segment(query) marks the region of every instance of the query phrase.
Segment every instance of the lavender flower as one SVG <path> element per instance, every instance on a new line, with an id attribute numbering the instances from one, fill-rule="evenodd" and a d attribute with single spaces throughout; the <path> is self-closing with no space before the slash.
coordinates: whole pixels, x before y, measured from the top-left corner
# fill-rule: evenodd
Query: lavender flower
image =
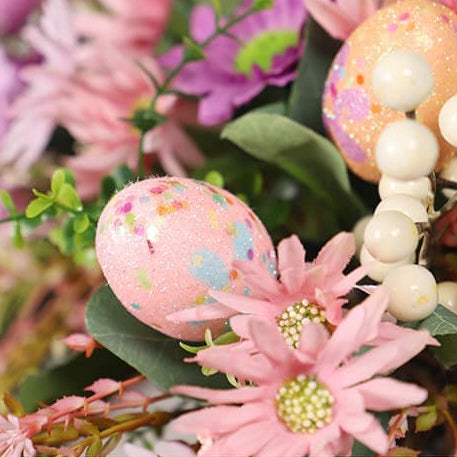
<path id="1" fill-rule="evenodd" d="M 229 29 L 230 36 L 221 35 L 214 39 L 205 49 L 205 60 L 188 63 L 175 80 L 175 87 L 184 92 L 203 97 L 199 104 L 199 121 L 206 125 L 213 125 L 230 119 L 236 107 L 242 106 L 258 94 L 268 85 L 283 86 L 294 79 L 303 41 L 301 32 L 307 18 L 307 13 L 303 0 L 276 0 L 274 7 L 251 15 Z M 197 43 L 203 43 L 216 29 L 216 17 L 213 9 L 208 5 L 200 5 L 194 8 L 190 20 L 190 34 Z M 183 53 L 182 47 L 176 47 L 161 59 L 164 66 L 172 67 L 178 63 Z M 245 1 L 240 12 L 250 5 L 250 1 Z"/>

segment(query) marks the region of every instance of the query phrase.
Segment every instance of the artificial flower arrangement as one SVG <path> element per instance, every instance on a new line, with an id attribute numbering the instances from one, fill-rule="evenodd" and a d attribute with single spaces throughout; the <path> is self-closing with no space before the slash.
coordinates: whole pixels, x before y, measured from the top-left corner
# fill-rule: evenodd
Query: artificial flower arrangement
<path id="1" fill-rule="evenodd" d="M 0 5 L 0 103 L 1 268 L 0 349 L 0 454 L 5 457 L 64 456 L 135 456 L 292 457 L 457 455 L 457 269 L 456 244 L 457 134 L 457 3 L 450 0 L 3 0 Z"/>

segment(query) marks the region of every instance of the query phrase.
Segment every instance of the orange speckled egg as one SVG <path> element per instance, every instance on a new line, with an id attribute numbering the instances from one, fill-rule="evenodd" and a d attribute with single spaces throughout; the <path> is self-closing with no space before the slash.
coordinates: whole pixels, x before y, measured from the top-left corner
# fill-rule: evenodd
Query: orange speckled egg
<path id="1" fill-rule="evenodd" d="M 428 126 L 437 136 L 440 147 L 440 158 L 437 165 L 438 170 L 455 155 L 454 148 L 446 142 L 440 133 L 438 125 L 438 117 L 440 109 L 447 99 L 457 93 L 457 16 L 454 12 L 442 5 L 429 0 L 405 0 L 393 4 L 380 10 L 357 28 L 347 40 L 333 61 L 325 86 L 323 98 L 323 116 L 327 129 L 343 155 L 350 168 L 358 175 L 368 181 L 379 182 L 380 174 L 375 162 L 375 147 L 379 134 L 388 123 L 404 118 L 406 114 L 391 110 L 381 105 L 374 94 L 371 84 L 372 74 L 375 64 L 381 56 L 394 50 L 403 49 L 415 51 L 426 57 L 433 71 L 436 83 L 431 96 L 419 106 L 416 112 L 417 119 Z"/>

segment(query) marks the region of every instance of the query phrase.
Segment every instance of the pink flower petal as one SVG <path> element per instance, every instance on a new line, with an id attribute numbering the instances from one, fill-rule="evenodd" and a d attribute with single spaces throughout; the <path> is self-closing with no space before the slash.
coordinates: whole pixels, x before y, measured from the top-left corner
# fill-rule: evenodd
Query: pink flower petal
<path id="1" fill-rule="evenodd" d="M 226 319 L 236 314 L 236 311 L 226 306 L 216 303 L 211 303 L 197 306 L 172 313 L 171 313 L 166 316 L 167 320 L 178 322 L 201 321 L 216 319 Z"/>
<path id="2" fill-rule="evenodd" d="M 230 374 L 239 378 L 256 382 L 265 382 L 272 374 L 273 367 L 266 357 L 254 358 L 244 351 L 230 351 L 228 348 L 220 346 L 214 346 L 207 349 L 199 351 L 195 359 L 202 366 L 207 366 L 222 372 Z M 233 356 L 236 352 L 236 357 Z"/>
<path id="3" fill-rule="evenodd" d="M 275 278 L 268 274 L 266 274 L 264 269 L 260 270 L 250 263 L 239 261 L 235 261 L 233 264 L 234 267 L 242 272 L 243 278 L 247 284 L 253 291 L 257 297 L 267 297 L 272 301 L 275 296 L 280 296 L 280 287 Z"/>
<path id="4" fill-rule="evenodd" d="M 256 455 L 259 450 L 268 442 L 275 433 L 278 433 L 277 427 L 272 426 L 268 421 L 260 422 L 261 421 L 243 426 L 239 428 L 229 435 L 219 440 L 214 444 L 200 453 L 201 456 L 210 457 L 233 456 L 247 456 Z"/>
<path id="5" fill-rule="evenodd" d="M 317 356 L 329 339 L 329 334 L 325 327 L 321 325 L 311 323 L 303 326 L 301 334 L 300 342 L 298 347 L 298 351 L 302 353 L 315 359 L 317 358 Z"/>
<path id="6" fill-rule="evenodd" d="M 241 295 L 233 294 L 220 291 L 210 291 L 210 295 L 220 303 L 241 313 L 250 314 L 268 315 L 273 318 L 279 314 L 281 310 L 270 302 Z"/>
<path id="7" fill-rule="evenodd" d="M 346 232 L 341 232 L 328 241 L 320 251 L 313 263 L 315 265 L 326 265 L 329 271 L 335 271 L 342 272 L 351 259 L 355 252 L 355 245 L 354 234 Z"/>
<path id="8" fill-rule="evenodd" d="M 360 413 L 356 416 L 347 416 L 344 421 L 340 423 L 341 428 L 355 437 L 359 441 L 379 454 L 382 455 L 386 454 L 389 446 L 389 441 L 387 436 L 379 423 L 372 415 L 365 413 Z"/>
<path id="9" fill-rule="evenodd" d="M 366 408 L 375 411 L 385 411 L 403 408 L 408 406 L 420 404 L 425 401 L 428 395 L 426 390 L 415 385 L 388 378 L 376 378 L 353 387 L 363 396 Z"/>
<path id="10" fill-rule="evenodd" d="M 236 389 L 224 390 L 219 390 L 193 386 L 175 386 L 170 389 L 170 393 L 184 395 L 209 401 L 214 404 L 235 403 L 249 402 L 261 400 L 269 389 L 265 387 L 244 387 Z"/>
<path id="11" fill-rule="evenodd" d="M 227 433 L 236 432 L 238 429 L 243 428 L 248 424 L 255 422 L 261 419 L 264 413 L 264 407 L 259 404 L 247 404 L 242 406 L 219 406 L 204 408 L 200 410 L 188 413 L 178 418 L 171 423 L 172 429 L 179 432 L 188 433 L 195 433 L 204 437 L 216 436 Z"/>
<path id="12" fill-rule="evenodd" d="M 278 329 L 277 325 L 260 319 L 250 318 L 249 327 L 251 334 L 251 338 L 264 355 L 270 359 L 273 363 L 284 365 L 291 369 L 296 363 L 293 350 L 291 348 L 286 342 L 283 336 Z"/>
<path id="13" fill-rule="evenodd" d="M 346 387 L 367 380 L 376 374 L 385 373 L 384 367 L 389 364 L 394 359 L 396 359 L 400 351 L 399 345 L 395 342 L 392 344 L 386 344 L 382 346 L 371 349 L 370 351 L 360 356 L 352 358 L 352 360 L 341 367 L 336 369 L 335 374 L 338 378 L 338 385 Z"/>
<path id="14" fill-rule="evenodd" d="M 365 342 L 376 336 L 377 332 L 377 328 L 382 314 L 386 308 L 388 298 L 384 289 L 378 288 L 375 292 L 362 303 L 351 310 L 335 331 L 322 353 L 319 365 L 326 366 L 326 370 L 333 369 L 337 367 L 339 363 L 363 346 Z"/>
<path id="15" fill-rule="evenodd" d="M 293 293 L 300 289 L 305 277 L 305 251 L 299 239 L 296 235 L 290 237 L 281 241 L 278 246 L 278 266 L 280 274 L 280 280 L 281 282 L 289 293 Z"/>
<path id="16" fill-rule="evenodd" d="M 119 391 L 121 383 L 108 378 L 104 378 L 96 381 L 91 385 L 84 389 L 88 391 L 92 391 L 95 394 L 101 394 L 108 395 L 113 393 Z"/>

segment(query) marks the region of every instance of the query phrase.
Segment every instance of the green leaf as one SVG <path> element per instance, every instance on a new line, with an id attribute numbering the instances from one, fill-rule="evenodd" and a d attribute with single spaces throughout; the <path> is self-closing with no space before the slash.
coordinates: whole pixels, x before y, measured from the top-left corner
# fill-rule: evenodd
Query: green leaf
<path id="1" fill-rule="evenodd" d="M 190 62 L 204 60 L 206 56 L 202 48 L 198 44 L 188 37 L 184 37 L 183 40 L 184 50 L 184 54 L 186 62 Z"/>
<path id="2" fill-rule="evenodd" d="M 90 221 L 88 216 L 85 212 L 81 214 L 77 215 L 74 220 L 73 225 L 74 231 L 79 234 L 83 233 L 88 229 L 90 225 Z"/>
<path id="3" fill-rule="evenodd" d="M 208 183 L 220 188 L 224 188 L 225 181 L 223 175 L 219 172 L 215 170 L 212 170 L 206 174 L 204 180 Z"/>
<path id="4" fill-rule="evenodd" d="M 363 215 L 364 211 L 362 204 L 351 191 L 347 169 L 343 159 L 333 144 L 325 138 L 286 117 L 274 114 L 254 112 L 240 117 L 226 126 L 222 133 L 222 137 L 231 141 L 255 157 L 281 167 L 305 185 L 328 206 L 332 208 L 339 215 L 345 226 L 349 228 Z"/>
<path id="5" fill-rule="evenodd" d="M 457 364 L 457 350 L 456 352 L 457 344 L 457 335 L 453 334 L 454 335 L 444 335 L 436 337 L 441 344 L 441 347 L 433 347 L 432 350 L 435 355 L 442 364 L 449 368 Z"/>
<path id="6" fill-rule="evenodd" d="M 51 200 L 40 197 L 35 199 L 30 202 L 26 209 L 25 214 L 27 218 L 34 218 L 40 215 L 52 206 L 55 203 Z"/>
<path id="7" fill-rule="evenodd" d="M 221 16 L 223 17 L 227 17 L 232 16 L 235 12 L 236 8 L 241 5 L 241 0 L 221 0 L 220 10 L 221 12 Z"/>
<path id="8" fill-rule="evenodd" d="M 452 335 L 457 334 L 457 315 L 441 305 L 438 305 L 433 314 L 421 321 L 410 324 L 403 324 L 405 326 L 419 330 L 428 330 L 432 336 L 447 335 Z"/>
<path id="9" fill-rule="evenodd" d="M 89 301 L 86 311 L 86 325 L 91 335 L 100 343 L 117 356 L 145 375 L 158 386 L 165 389 L 177 384 L 196 384 L 214 387 L 227 386 L 223 376 L 211 378 L 211 381 L 203 377 L 197 364 L 188 364 L 182 360 L 189 355 L 179 346 L 178 341 L 156 331 L 139 321 L 122 306 L 107 284 L 98 289 Z"/>
<path id="10" fill-rule="evenodd" d="M 444 389 L 443 393 L 445 396 L 447 401 L 451 404 L 455 406 L 457 405 L 457 385 L 447 385 Z"/>
<path id="11" fill-rule="evenodd" d="M 324 84 L 331 64 L 336 53 L 341 45 L 341 42 L 335 40 L 312 19 L 307 21 L 306 28 L 306 52 L 304 52 L 298 67 L 298 74 L 293 84 L 288 104 L 288 115 L 293 119 L 301 123 L 318 132 L 323 132 L 324 130 L 322 123 L 322 96 Z"/>
<path id="12" fill-rule="evenodd" d="M 88 448 L 87 449 L 86 453 L 86 457 L 99 457 L 102 450 L 103 444 L 101 439 L 99 435 L 97 435 L 92 437 L 92 441 Z"/>
<path id="13" fill-rule="evenodd" d="M 65 208 L 76 211 L 82 211 L 82 204 L 79 196 L 73 186 L 65 182 L 60 188 L 58 193 L 56 197 L 56 202 Z"/>
<path id="14" fill-rule="evenodd" d="M 116 182 L 112 176 L 108 176 L 104 177 L 101 184 L 100 195 L 101 199 L 103 203 L 107 203 L 111 198 L 114 194 L 116 190 Z"/>
<path id="15" fill-rule="evenodd" d="M 10 194 L 6 190 L 2 189 L 0 191 L 0 198 L 2 203 L 5 208 L 10 214 L 10 215 L 14 215 L 16 214 L 16 210 L 14 202 Z"/>
<path id="16" fill-rule="evenodd" d="M 59 169 L 54 172 L 54 173 L 51 180 L 51 192 L 55 195 L 57 195 L 62 186 L 66 181 L 66 175 L 64 170 L 63 169 Z"/>
<path id="17" fill-rule="evenodd" d="M 114 180 L 115 185 L 117 190 L 121 190 L 128 184 L 135 181 L 136 179 L 135 173 L 133 172 L 131 168 L 126 165 L 121 165 L 115 169 L 111 176 Z"/>
<path id="18" fill-rule="evenodd" d="M 254 0 L 253 4 L 253 8 L 255 11 L 259 11 L 265 9 L 272 8 L 274 4 L 274 0 Z"/>
<path id="19" fill-rule="evenodd" d="M 14 225 L 14 230 L 13 237 L 12 241 L 14 246 L 18 249 L 20 249 L 24 247 L 24 239 L 22 233 L 21 226 L 19 221 L 16 221 Z"/>
<path id="20" fill-rule="evenodd" d="M 419 451 L 417 451 L 409 448 L 396 446 L 398 447 L 396 447 L 389 449 L 389 451 L 387 455 L 389 457 L 417 457 L 422 453 Z"/>
<path id="21" fill-rule="evenodd" d="M 52 195 L 46 194 L 35 189 L 32 189 L 32 193 L 38 198 L 42 198 L 41 199 L 50 201 L 54 202 L 55 198 L 56 197 Z"/>
<path id="22" fill-rule="evenodd" d="M 33 374 L 26 377 L 19 387 L 19 399 L 28 412 L 35 411 L 40 401 L 49 404 L 61 397 L 67 395 L 80 395 L 84 393 L 84 388 L 91 384 L 96 380 L 102 377 L 107 377 L 118 380 L 123 380 L 135 375 L 134 370 L 107 350 L 97 349 L 91 357 L 87 358 L 83 355 L 78 355 L 68 360 L 63 365 L 56 367 L 49 371 L 38 374 Z"/>
<path id="23" fill-rule="evenodd" d="M 415 429 L 416 432 L 420 432 L 427 431 L 431 429 L 437 424 L 438 416 L 437 407 L 434 405 L 432 405 L 427 407 L 425 411 L 420 414 L 419 415 L 416 420 L 416 424 Z"/>

